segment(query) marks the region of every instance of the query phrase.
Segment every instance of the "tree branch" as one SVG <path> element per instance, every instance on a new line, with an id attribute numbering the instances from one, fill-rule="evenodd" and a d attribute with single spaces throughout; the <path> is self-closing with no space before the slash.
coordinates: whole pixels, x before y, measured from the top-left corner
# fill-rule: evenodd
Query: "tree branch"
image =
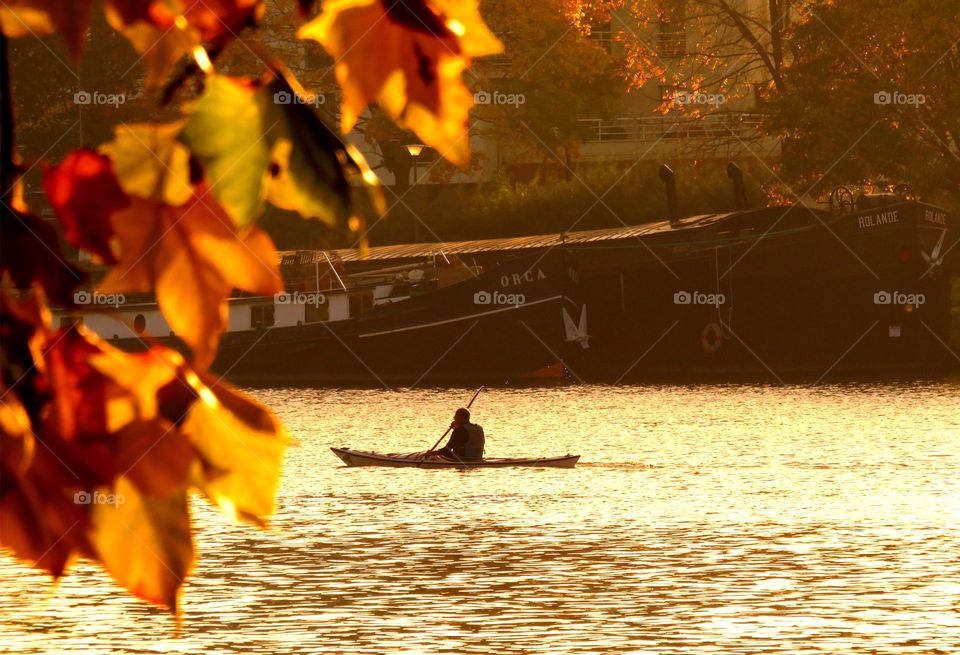
<path id="1" fill-rule="evenodd" d="M 778 89 L 782 92 L 784 84 L 779 69 L 771 58 L 766 49 L 746 23 L 741 15 L 725 0 L 719 0 L 720 5 L 728 15 L 742 35 L 751 45 L 758 56 L 763 62 Z"/>

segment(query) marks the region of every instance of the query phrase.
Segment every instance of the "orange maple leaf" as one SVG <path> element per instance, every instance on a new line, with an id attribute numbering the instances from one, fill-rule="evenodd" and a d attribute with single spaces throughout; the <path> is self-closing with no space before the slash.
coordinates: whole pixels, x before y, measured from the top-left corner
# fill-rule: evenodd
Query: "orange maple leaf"
<path id="1" fill-rule="evenodd" d="M 324 5 L 323 13 L 300 30 L 298 36 L 319 41 L 336 61 L 335 73 L 343 90 L 342 129 L 345 133 L 352 129 L 361 113 L 371 101 L 377 101 L 395 122 L 414 131 L 427 144 L 437 149 L 443 157 L 463 167 L 469 162 L 468 116 L 474 99 L 463 84 L 462 75 L 474 57 L 499 53 L 503 46 L 482 22 L 475 0 L 333 0 Z"/>
<path id="2" fill-rule="evenodd" d="M 143 291 L 155 290 L 158 303 L 171 328 L 193 351 L 196 366 L 204 370 L 212 363 L 221 335 L 227 324 L 227 300 L 234 288 L 262 295 L 271 295 L 283 291 L 274 246 L 268 235 L 255 227 L 244 233 L 237 232 L 231 220 L 211 196 L 204 197 L 202 188 L 184 205 L 176 207 L 132 196 L 129 208 L 112 215 L 113 228 L 120 246 L 119 262 L 102 283 L 104 292 Z"/>

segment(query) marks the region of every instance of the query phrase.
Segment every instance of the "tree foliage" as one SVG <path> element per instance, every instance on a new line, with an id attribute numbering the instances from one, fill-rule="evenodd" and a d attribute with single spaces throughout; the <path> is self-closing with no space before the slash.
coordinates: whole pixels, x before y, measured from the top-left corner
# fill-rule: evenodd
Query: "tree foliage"
<path id="1" fill-rule="evenodd" d="M 238 35 L 256 29 L 266 4 L 261 0 L 104 0 L 107 20 L 146 61 L 146 80 L 130 87 L 168 108 L 169 120 L 117 125 L 109 143 L 73 150 L 58 163 L 36 161 L 44 152 L 16 154 L 8 38 L 59 34 L 75 61 L 81 61 L 93 12 L 93 0 L 6 0 L 0 7 L 0 200 L 0 271 L 0 545 L 27 563 L 60 577 L 77 556 L 99 561 L 117 582 L 144 599 L 176 611 L 181 587 L 194 562 L 188 495 L 196 490 L 237 519 L 262 525 L 272 512 L 287 435 L 270 411 L 208 372 L 227 321 L 227 300 L 235 289 L 268 296 L 283 289 L 273 242 L 256 224 L 268 203 L 342 230 L 363 231 L 362 206 L 383 211 L 376 179 L 360 155 L 304 101 L 311 96 L 279 58 L 266 51 L 257 60 L 260 70 L 243 77 L 214 72 L 220 56 Z M 467 113 L 473 100 L 460 79 L 473 57 L 500 50 L 470 0 L 336 0 L 312 21 L 307 17 L 313 2 L 288 2 L 302 14 L 301 36 L 321 42 L 338 61 L 336 75 L 344 91 L 345 131 L 368 102 L 377 101 L 388 115 L 462 166 L 468 160 Z M 168 323 L 189 349 L 185 356 L 146 336 L 143 352 L 124 353 L 78 324 L 52 325 L 50 306 L 70 309 L 86 276 L 63 257 L 54 228 L 33 214 L 23 192 L 23 175 L 36 163 L 42 163 L 44 191 L 68 242 L 108 267 L 102 292 L 152 291 Z"/>
<path id="2" fill-rule="evenodd" d="M 877 2 L 817 2 L 809 5 L 809 19 L 796 24 L 790 35 L 796 56 L 784 75 L 784 89 L 771 101 L 770 127 L 784 139 L 784 173 L 803 184 L 831 184 L 888 180 L 909 183 L 916 192 L 960 200 L 960 88 L 956 83 L 960 69 L 960 2 L 881 1 Z"/>
<path id="3" fill-rule="evenodd" d="M 639 88 L 653 79 L 665 88 L 693 93 L 700 92 L 724 94 L 728 101 L 749 96 L 757 84 L 781 89 L 783 71 L 790 61 L 788 33 L 796 14 L 789 0 L 768 0 L 761 2 L 745 2 L 732 0 L 622 0 L 614 6 L 622 6 L 636 22 L 638 28 L 625 31 L 620 35 L 628 56 L 625 73 L 632 87 Z M 675 102 L 669 93 L 663 100 L 660 110 L 699 114 L 716 107 L 700 104 L 682 105 Z"/>
<path id="4" fill-rule="evenodd" d="M 521 0 L 501 0 L 489 3 L 486 15 L 492 26 L 505 42 L 507 54 L 499 59 L 482 62 L 471 78 L 473 91 L 486 102 L 477 107 L 478 130 L 508 145 L 511 155 L 553 160 L 558 155 L 571 156 L 587 134 L 587 129 L 581 119 L 609 116 L 626 88 L 619 75 L 623 62 L 589 37 L 589 21 L 584 13 L 589 7 L 564 0 L 546 0 L 532 4 Z"/>

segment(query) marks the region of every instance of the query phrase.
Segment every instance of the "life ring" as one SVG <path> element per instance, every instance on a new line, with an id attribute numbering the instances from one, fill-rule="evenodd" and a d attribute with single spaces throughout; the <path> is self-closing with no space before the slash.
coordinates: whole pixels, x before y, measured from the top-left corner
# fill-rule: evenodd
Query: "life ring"
<path id="1" fill-rule="evenodd" d="M 703 349 L 706 353 L 711 354 L 718 352 L 723 344 L 724 340 L 724 335 L 721 326 L 715 322 L 710 322 L 704 328 L 701 335 L 701 341 Z"/>

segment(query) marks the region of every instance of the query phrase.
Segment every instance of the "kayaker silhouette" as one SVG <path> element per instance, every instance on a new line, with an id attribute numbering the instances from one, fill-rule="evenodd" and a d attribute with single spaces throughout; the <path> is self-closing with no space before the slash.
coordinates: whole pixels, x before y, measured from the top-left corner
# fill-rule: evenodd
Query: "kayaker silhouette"
<path id="1" fill-rule="evenodd" d="M 451 427 L 453 431 L 446 445 L 439 450 L 433 451 L 429 454 L 441 456 L 447 458 L 466 462 L 482 460 L 484 452 L 485 438 L 483 430 L 481 426 L 470 422 L 470 411 L 465 408 L 458 408 L 455 413 Z"/>

